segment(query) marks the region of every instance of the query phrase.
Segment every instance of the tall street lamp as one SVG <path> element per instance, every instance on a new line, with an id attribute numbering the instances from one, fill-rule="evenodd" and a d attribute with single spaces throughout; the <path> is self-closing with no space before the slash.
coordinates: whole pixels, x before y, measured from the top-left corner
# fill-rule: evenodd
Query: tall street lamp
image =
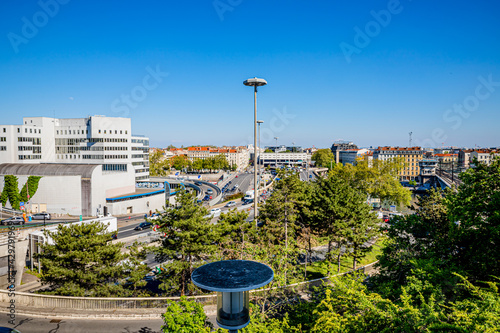
<path id="1" fill-rule="evenodd" d="M 259 172 L 260 170 L 260 166 L 261 162 L 260 158 L 261 152 L 261 142 L 260 129 L 260 125 L 265 122 L 261 120 L 259 120 L 257 121 L 258 127 L 258 140 L 259 156 Z"/>
<path id="2" fill-rule="evenodd" d="M 257 155 L 257 87 L 267 85 L 267 81 L 263 79 L 254 77 L 244 81 L 243 84 L 247 86 L 254 86 L 254 194 L 257 194 L 257 165 L 256 161 Z M 254 218 L 257 224 L 257 218 L 258 214 L 257 207 L 257 196 L 254 195 Z"/>

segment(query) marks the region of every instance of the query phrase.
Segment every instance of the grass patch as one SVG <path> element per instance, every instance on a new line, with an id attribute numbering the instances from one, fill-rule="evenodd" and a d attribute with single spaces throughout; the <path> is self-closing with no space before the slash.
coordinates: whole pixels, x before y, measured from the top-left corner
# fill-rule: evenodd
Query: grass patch
<path id="1" fill-rule="evenodd" d="M 330 271 L 333 274 L 337 274 L 337 261 L 329 263 L 325 261 L 319 261 L 308 265 L 307 270 L 307 280 L 315 279 L 327 276 L 328 272 L 329 264 L 330 266 Z M 382 249 L 386 246 L 386 242 L 387 238 L 385 236 L 381 236 L 373 246 L 371 251 L 367 253 L 365 257 L 359 260 L 356 267 L 361 267 L 376 261 L 378 256 L 382 254 Z M 345 255 L 341 258 L 340 269 L 340 273 L 348 272 L 352 270 L 353 259 Z"/>

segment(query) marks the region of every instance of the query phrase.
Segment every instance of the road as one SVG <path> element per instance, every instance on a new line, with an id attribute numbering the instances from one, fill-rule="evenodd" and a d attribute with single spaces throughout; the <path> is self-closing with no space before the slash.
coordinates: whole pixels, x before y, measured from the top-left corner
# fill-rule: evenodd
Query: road
<path id="1" fill-rule="evenodd" d="M 100 333 L 104 332 L 115 333 L 152 333 L 161 332 L 162 319 L 113 320 L 95 319 L 64 319 L 62 320 L 23 316 L 24 315 L 16 314 L 16 329 L 23 333 Z M 4 320 L 7 315 L 0 312 L 1 317 L 0 322 L 3 326 L 10 327 Z"/>

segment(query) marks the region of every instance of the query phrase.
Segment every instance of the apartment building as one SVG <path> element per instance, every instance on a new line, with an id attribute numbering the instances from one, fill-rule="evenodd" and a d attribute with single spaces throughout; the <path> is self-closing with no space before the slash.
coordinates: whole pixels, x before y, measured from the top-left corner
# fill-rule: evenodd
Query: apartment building
<path id="1" fill-rule="evenodd" d="M 131 118 L 125 118 L 98 116 L 90 116 L 86 118 L 76 118 L 66 119 L 42 117 L 24 117 L 21 125 L 0 125 L 0 163 L 47 163 L 70 164 L 101 164 L 103 172 L 126 172 L 128 168 L 134 168 L 135 180 L 147 180 L 149 176 L 149 138 L 142 136 L 131 135 Z"/>
<path id="2" fill-rule="evenodd" d="M 445 164 L 449 164 L 453 163 L 457 164 L 458 162 L 458 154 L 446 153 L 437 153 L 439 154 L 434 154 L 433 158 L 437 160 L 439 162 L 437 163 Z"/>
<path id="3" fill-rule="evenodd" d="M 225 156 L 230 166 L 231 165 L 236 165 L 237 169 L 241 170 L 245 168 L 249 165 L 249 157 L 250 159 L 249 150 L 245 147 L 234 147 L 230 148 L 226 147 L 222 148 L 204 147 L 190 147 L 185 150 L 187 158 L 192 162 L 198 159 L 205 159 L 210 157 L 214 157 L 221 154 Z"/>
<path id="4" fill-rule="evenodd" d="M 476 149 L 478 150 L 473 150 L 470 154 L 470 162 L 471 164 L 474 159 L 477 159 L 478 162 L 483 163 L 487 165 L 490 165 L 492 161 L 495 157 L 496 156 L 500 155 L 500 150 L 492 149 Z"/>
<path id="5" fill-rule="evenodd" d="M 377 159 L 385 161 L 395 158 L 402 158 L 405 163 L 405 167 L 400 171 L 399 175 L 401 180 L 404 181 L 416 180 L 420 173 L 420 169 L 419 162 L 423 159 L 424 151 L 419 147 L 391 147 L 388 146 L 384 147 L 379 147 L 373 151 L 373 159 Z"/>

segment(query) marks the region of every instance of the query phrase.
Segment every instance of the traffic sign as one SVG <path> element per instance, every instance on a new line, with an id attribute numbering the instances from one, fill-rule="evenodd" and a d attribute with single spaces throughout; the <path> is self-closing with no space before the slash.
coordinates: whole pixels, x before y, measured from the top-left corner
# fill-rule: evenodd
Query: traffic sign
<path id="1" fill-rule="evenodd" d="M 23 210 L 26 208 L 24 206 L 20 206 L 20 209 Z"/>
<path id="2" fill-rule="evenodd" d="M 24 202 L 20 202 L 20 206 L 24 206 Z"/>

